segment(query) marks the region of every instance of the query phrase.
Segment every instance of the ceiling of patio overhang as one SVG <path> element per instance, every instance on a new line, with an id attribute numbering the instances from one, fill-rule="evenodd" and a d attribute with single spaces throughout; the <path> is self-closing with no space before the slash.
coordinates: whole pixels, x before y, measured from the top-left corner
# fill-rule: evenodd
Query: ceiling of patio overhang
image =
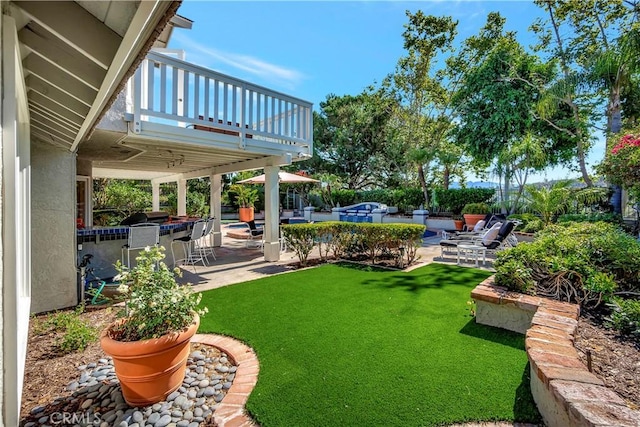
<path id="1" fill-rule="evenodd" d="M 174 15 L 180 1 L 141 1 L 14 1 L 3 5 L 4 12 L 14 18 L 16 22 L 29 104 L 32 136 L 52 144 L 72 150 L 86 137 L 139 54 L 153 35 L 157 36 L 156 46 L 165 47 L 174 26 L 189 25 L 190 21 Z M 163 29 L 158 37 L 156 30 L 160 22 Z M 163 19 L 172 19 L 165 27 Z"/>
<path id="2" fill-rule="evenodd" d="M 89 140 L 81 145 L 78 152 L 79 159 L 92 160 L 94 177 L 107 178 L 152 179 L 167 177 L 177 178 L 181 175 L 193 178 L 208 175 L 212 173 L 229 173 L 243 170 L 260 169 L 267 165 L 279 166 L 303 159 L 284 153 L 257 153 L 239 149 L 233 150 L 204 146 L 186 141 L 154 140 L 139 138 L 119 132 L 105 130 L 97 128 Z"/>

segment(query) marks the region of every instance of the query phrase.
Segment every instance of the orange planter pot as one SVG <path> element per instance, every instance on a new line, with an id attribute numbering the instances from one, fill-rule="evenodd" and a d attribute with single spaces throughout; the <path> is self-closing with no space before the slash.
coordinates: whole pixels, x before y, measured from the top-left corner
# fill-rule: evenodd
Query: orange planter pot
<path id="1" fill-rule="evenodd" d="M 239 210 L 239 220 L 244 222 L 248 222 L 254 220 L 254 209 L 253 207 L 249 207 L 245 208 L 246 207 L 240 207 Z"/>
<path id="2" fill-rule="evenodd" d="M 463 220 L 454 220 L 455 229 L 460 231 L 463 230 L 464 222 Z"/>
<path id="3" fill-rule="evenodd" d="M 113 358 L 115 371 L 120 382 L 124 398 L 131 407 L 141 407 L 150 405 L 163 400 L 180 386 L 184 380 L 187 360 L 190 353 L 190 340 L 197 331 L 199 324 L 199 317 L 196 313 L 192 326 L 177 334 L 169 334 L 159 338 L 132 342 L 122 342 L 111 339 L 108 335 L 109 327 L 100 336 L 100 343 L 103 350 Z"/>
<path id="4" fill-rule="evenodd" d="M 484 219 L 486 215 L 487 214 L 464 214 L 463 217 L 464 215 L 465 222 L 467 226 L 467 230 L 471 230 L 475 226 L 477 222 Z"/>

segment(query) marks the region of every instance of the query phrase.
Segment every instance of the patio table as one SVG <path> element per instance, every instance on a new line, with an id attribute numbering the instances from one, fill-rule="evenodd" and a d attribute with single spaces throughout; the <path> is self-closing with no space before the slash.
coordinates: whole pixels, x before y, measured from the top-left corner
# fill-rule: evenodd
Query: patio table
<path id="1" fill-rule="evenodd" d="M 485 265 L 486 261 L 486 247 L 481 245 L 465 244 L 459 244 L 457 247 L 458 250 L 457 255 L 457 263 L 460 264 L 460 257 L 463 253 L 465 264 L 468 260 L 468 256 L 470 252 L 473 255 L 475 260 L 475 265 L 478 266 L 478 258 L 481 253 L 482 255 L 482 264 Z"/>

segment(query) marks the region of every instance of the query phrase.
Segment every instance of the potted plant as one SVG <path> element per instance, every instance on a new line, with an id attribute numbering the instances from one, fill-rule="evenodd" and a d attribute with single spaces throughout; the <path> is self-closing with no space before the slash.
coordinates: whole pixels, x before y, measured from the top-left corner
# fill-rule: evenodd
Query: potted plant
<path id="1" fill-rule="evenodd" d="M 137 264 L 131 269 L 127 269 L 118 260 L 116 267 L 119 273 L 117 277 L 122 284 L 120 289 L 124 296 L 124 306 L 119 315 L 119 319 L 107 327 L 101 334 L 100 343 L 103 350 L 112 357 L 117 377 L 120 381 L 123 395 L 127 403 L 134 407 L 146 406 L 163 400 L 180 386 L 184 380 L 187 359 L 190 352 L 190 340 L 199 327 L 199 316 L 206 313 L 208 309 L 197 309 L 202 295 L 192 293 L 190 285 L 182 286 L 177 283 L 175 277 L 179 270 L 171 271 L 163 261 L 165 256 L 163 247 L 148 247 L 136 258 Z"/>
<path id="2" fill-rule="evenodd" d="M 462 215 L 454 215 L 456 214 L 452 215 L 452 216 L 455 227 L 455 229 L 459 231 L 463 230 L 464 224 L 465 223 Z"/>
<path id="3" fill-rule="evenodd" d="M 254 220 L 254 206 L 258 199 L 259 198 L 257 190 L 248 187 L 248 186 L 236 184 L 232 186 L 231 190 L 235 193 L 236 201 L 239 206 L 239 220 L 246 222 Z"/>
<path id="4" fill-rule="evenodd" d="M 463 207 L 462 212 L 467 228 L 468 229 L 472 229 L 478 221 L 482 220 L 488 214 L 490 210 L 489 206 L 485 203 L 468 203 Z"/>

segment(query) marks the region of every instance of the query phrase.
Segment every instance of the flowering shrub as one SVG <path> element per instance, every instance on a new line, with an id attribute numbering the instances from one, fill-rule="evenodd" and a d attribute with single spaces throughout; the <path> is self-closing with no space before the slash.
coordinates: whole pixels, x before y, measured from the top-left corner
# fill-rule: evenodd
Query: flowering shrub
<path id="1" fill-rule="evenodd" d="M 119 271 L 118 279 L 122 283 L 120 290 L 125 296 L 125 306 L 119 315 L 122 319 L 109 330 L 109 334 L 112 339 L 128 342 L 160 337 L 169 333 L 182 331 L 194 321 L 194 312 L 203 315 L 208 311 L 206 307 L 198 309 L 202 294 L 194 294 L 189 285 L 181 286 L 176 281 L 174 276 L 179 275 L 179 269 L 170 270 L 162 260 L 165 258 L 163 247 L 146 247 L 136 259 L 137 263 L 134 268 L 129 269 L 118 261 L 115 268 Z"/>
<path id="2" fill-rule="evenodd" d="M 619 143 L 615 145 L 600 166 L 600 172 L 605 174 L 611 183 L 620 185 L 628 190 L 637 200 L 640 195 L 640 136 L 636 136 L 631 134 L 627 134 L 620 139 Z"/>

